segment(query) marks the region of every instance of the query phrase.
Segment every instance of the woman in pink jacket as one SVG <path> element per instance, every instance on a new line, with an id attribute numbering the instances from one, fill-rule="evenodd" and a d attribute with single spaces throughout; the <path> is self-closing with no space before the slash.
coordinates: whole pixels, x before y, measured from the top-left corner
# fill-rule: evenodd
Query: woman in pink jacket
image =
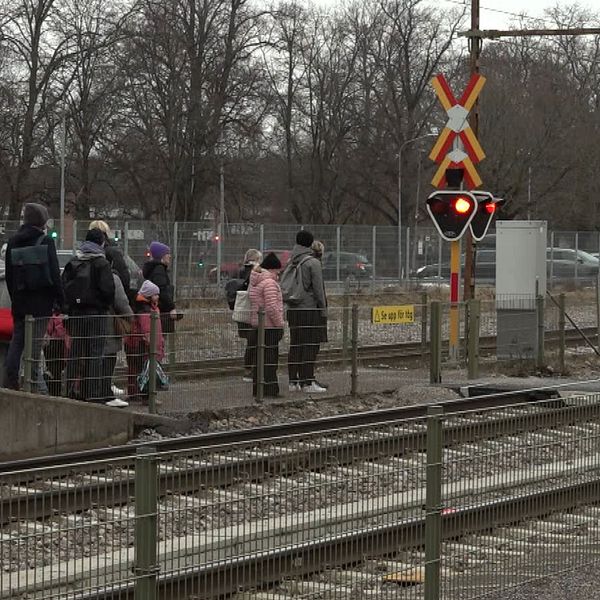
<path id="1" fill-rule="evenodd" d="M 253 328 L 258 328 L 258 309 L 263 309 L 265 313 L 265 349 L 264 372 L 264 397 L 279 397 L 279 388 L 277 375 L 279 344 L 283 336 L 284 320 L 284 312 L 282 295 L 278 280 L 278 275 L 282 265 L 276 254 L 268 253 L 261 264 L 251 272 L 248 290 L 252 309 L 251 322 Z M 255 364 L 253 368 L 253 394 L 256 398 L 257 388 L 257 369 Z"/>

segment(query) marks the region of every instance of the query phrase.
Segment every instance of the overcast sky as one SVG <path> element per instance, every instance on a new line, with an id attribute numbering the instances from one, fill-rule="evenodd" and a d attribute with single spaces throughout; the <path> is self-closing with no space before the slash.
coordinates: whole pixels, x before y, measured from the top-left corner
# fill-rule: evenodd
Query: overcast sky
<path id="1" fill-rule="evenodd" d="M 528 16 L 541 18 L 544 14 L 544 9 L 554 6 L 557 4 L 565 6 L 571 5 L 575 1 L 539 0 L 480 0 L 481 9 L 481 29 L 499 29 L 508 28 L 511 20 L 515 17 L 507 13 L 514 13 L 515 15 L 523 13 Z M 577 3 L 582 7 L 597 11 L 600 3 L 596 0 L 582 0 Z M 309 0 L 318 5 L 331 6 L 337 4 L 338 0 Z M 451 6 L 462 0 L 439 0 L 440 6 L 447 4 Z M 471 1 L 467 0 L 469 6 Z"/>

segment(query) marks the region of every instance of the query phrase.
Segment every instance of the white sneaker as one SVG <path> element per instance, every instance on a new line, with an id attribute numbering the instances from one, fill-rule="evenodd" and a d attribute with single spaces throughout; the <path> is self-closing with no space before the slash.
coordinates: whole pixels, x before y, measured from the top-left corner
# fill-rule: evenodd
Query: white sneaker
<path id="1" fill-rule="evenodd" d="M 289 386 L 289 392 L 291 393 L 296 392 L 300 392 L 301 390 L 301 388 L 299 383 L 290 383 Z"/>
<path id="2" fill-rule="evenodd" d="M 125 394 L 125 390 L 120 388 L 119 388 L 113 384 L 111 387 L 111 389 L 112 393 L 116 396 L 120 396 Z"/>
<path id="3" fill-rule="evenodd" d="M 248 383 L 252 383 L 253 381 L 252 377 L 244 376 L 243 375 L 242 381 Z"/>
<path id="4" fill-rule="evenodd" d="M 302 387 L 302 392 L 307 393 L 323 393 L 327 392 L 327 389 L 321 386 L 315 382 L 313 382 L 309 385 L 306 385 Z"/>
<path id="5" fill-rule="evenodd" d="M 115 399 L 105 402 L 105 405 L 111 407 L 121 408 L 129 406 L 129 403 L 121 399 L 115 398 Z"/>

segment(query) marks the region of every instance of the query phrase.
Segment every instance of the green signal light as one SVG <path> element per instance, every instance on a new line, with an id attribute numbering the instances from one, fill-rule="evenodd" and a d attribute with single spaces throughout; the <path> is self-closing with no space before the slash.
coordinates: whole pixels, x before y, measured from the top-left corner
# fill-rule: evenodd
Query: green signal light
<path id="1" fill-rule="evenodd" d="M 58 232 L 56 231 L 52 231 L 50 235 L 52 239 L 57 239 L 58 237 Z"/>

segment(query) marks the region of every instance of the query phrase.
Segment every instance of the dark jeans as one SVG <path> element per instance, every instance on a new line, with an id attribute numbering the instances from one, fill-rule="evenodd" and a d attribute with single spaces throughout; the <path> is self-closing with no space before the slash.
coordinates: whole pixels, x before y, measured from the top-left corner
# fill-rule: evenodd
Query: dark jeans
<path id="1" fill-rule="evenodd" d="M 311 384 L 315 378 L 314 374 L 316 358 L 319 351 L 322 334 L 318 310 L 289 309 L 287 314 L 290 331 L 290 342 L 288 358 L 289 383 L 298 383 L 302 386 Z"/>
<path id="2" fill-rule="evenodd" d="M 71 397 L 88 401 L 100 401 L 104 399 L 102 387 L 103 373 L 103 352 L 106 341 L 107 327 L 107 315 L 102 316 L 78 316 L 70 317 L 67 321 L 67 329 L 72 339 L 72 345 L 66 371 L 67 387 L 67 394 Z"/>
<path id="3" fill-rule="evenodd" d="M 13 334 L 6 357 L 5 368 L 5 377 L 4 386 L 13 389 L 19 389 L 19 375 L 22 355 L 24 350 L 25 342 L 25 321 L 24 317 L 14 317 Z M 34 319 L 33 328 L 33 344 L 32 355 L 33 357 L 31 391 L 47 395 L 48 391 L 43 375 L 40 371 L 40 357 L 44 336 L 46 332 L 49 317 L 43 317 Z"/>
<path id="4" fill-rule="evenodd" d="M 279 351 L 279 343 L 283 336 L 283 329 L 265 329 L 264 376 L 264 397 L 275 397 L 279 395 L 279 388 L 277 374 Z M 255 363 L 252 370 L 253 374 L 253 395 L 256 396 L 257 390 L 257 367 Z M 255 339 L 257 339 L 258 333 L 255 329 Z"/>
<path id="5" fill-rule="evenodd" d="M 251 371 L 256 362 L 256 350 L 257 332 L 250 324 L 238 322 L 238 336 L 241 338 L 246 340 L 246 346 L 244 354 L 244 367 L 246 371 Z"/>

